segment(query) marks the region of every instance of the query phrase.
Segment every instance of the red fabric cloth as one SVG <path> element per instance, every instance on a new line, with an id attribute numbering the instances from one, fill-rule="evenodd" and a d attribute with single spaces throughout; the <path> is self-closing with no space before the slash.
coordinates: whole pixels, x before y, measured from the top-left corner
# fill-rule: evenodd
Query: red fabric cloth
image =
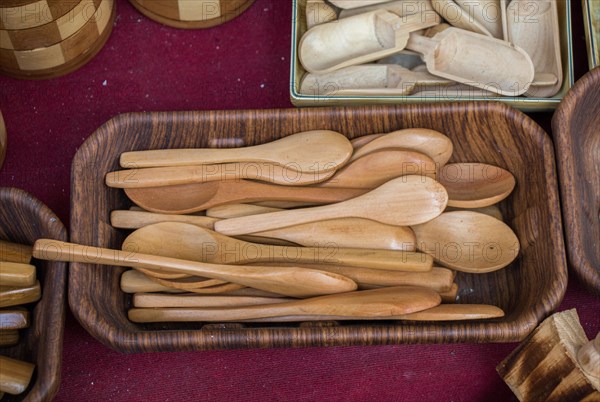
<path id="1" fill-rule="evenodd" d="M 93 61 L 78 71 L 62 78 L 45 81 L 23 81 L 0 77 L 0 109 L 4 115 L 9 136 L 6 164 L 0 174 L 0 185 L 23 188 L 43 200 L 68 226 L 70 164 L 76 149 L 100 125 L 118 113 L 134 111 L 147 111 L 289 107 L 289 82 L 291 1 L 259 0 L 241 17 L 215 29 L 188 31 L 164 27 L 143 17 L 125 0 L 118 0 L 118 12 L 112 35 L 104 48 Z M 61 388 L 56 400 L 260 400 L 421 400 L 444 401 L 515 400 L 510 391 L 495 371 L 496 365 L 515 348 L 515 344 L 461 345 L 409 345 L 367 347 L 224 351 L 135 355 L 122 355 L 103 346 L 84 331 L 69 314 L 67 321 Z M 589 337 L 600 331 L 600 300 L 584 290 L 573 277 L 560 310 L 577 307 Z M 580 4 L 573 1 L 577 70 L 577 78 L 585 70 Z M 549 131 L 549 114 L 538 114 L 533 117 Z"/>

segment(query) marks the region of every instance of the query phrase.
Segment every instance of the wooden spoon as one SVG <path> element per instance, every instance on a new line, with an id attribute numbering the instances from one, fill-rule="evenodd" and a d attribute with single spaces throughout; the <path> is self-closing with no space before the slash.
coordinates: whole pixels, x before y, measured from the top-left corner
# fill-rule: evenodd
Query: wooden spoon
<path id="1" fill-rule="evenodd" d="M 383 58 L 404 49 L 408 40 L 409 33 L 418 30 L 433 26 L 441 22 L 441 18 L 436 14 L 429 18 L 424 18 L 420 13 L 408 16 L 400 17 L 383 9 L 315 26 L 304 34 L 299 43 L 299 59 L 305 69 L 309 72 L 315 74 L 325 74 L 346 67 L 367 63 Z"/>
<path id="2" fill-rule="evenodd" d="M 383 223 L 401 226 L 414 225 L 428 221 L 439 215 L 447 206 L 447 192 L 439 183 L 429 177 L 412 175 L 394 179 L 363 195 L 350 200 L 331 205 L 276 212 L 244 217 L 223 220 L 215 223 L 215 230 L 225 235 L 238 235 L 276 229 L 306 223 L 339 218 L 353 217 L 370 219 Z"/>
<path id="3" fill-rule="evenodd" d="M 453 150 L 453 145 L 451 140 L 446 136 L 438 131 L 421 128 L 410 128 L 389 133 L 382 136 L 371 141 L 355 151 L 351 159 L 352 162 L 370 153 L 388 148 L 400 148 L 417 152 L 427 155 L 437 164 L 439 168 L 443 167 L 451 157 Z"/>
<path id="4" fill-rule="evenodd" d="M 17 330 L 3 330 L 5 331 L 0 331 L 0 347 L 4 347 L 16 345 L 19 341 L 19 331 Z"/>
<path id="5" fill-rule="evenodd" d="M 281 211 L 280 208 L 269 207 L 252 204 L 229 204 L 206 209 L 206 216 L 221 219 L 225 219 L 244 216 L 260 214 L 264 213 Z"/>
<path id="6" fill-rule="evenodd" d="M 12 310 L 0 310 L 0 331 L 20 329 L 28 328 L 30 320 L 29 313 L 26 309 L 14 309 Z"/>
<path id="7" fill-rule="evenodd" d="M 393 13 L 401 17 L 421 13 L 428 13 L 424 15 L 427 15 L 434 12 L 432 5 L 430 0 L 401 0 L 391 1 L 387 0 L 384 2 L 379 2 L 376 4 L 371 4 L 360 7 L 342 9 L 339 14 L 339 19 L 347 18 L 352 16 L 382 9 Z"/>
<path id="8" fill-rule="evenodd" d="M 417 248 L 433 256 L 434 260 L 444 266 L 452 268 L 458 271 L 474 273 L 484 273 L 499 270 L 509 265 L 518 255 L 520 247 L 518 238 L 512 230 L 506 224 L 499 220 L 487 215 L 469 211 L 456 211 L 442 214 L 438 217 L 424 224 L 413 226 L 417 239 Z"/>
<path id="9" fill-rule="evenodd" d="M 355 151 L 359 149 L 370 142 L 387 134 L 382 133 L 378 133 L 376 134 L 364 135 L 353 139 L 352 138 L 351 143 Z"/>
<path id="10" fill-rule="evenodd" d="M 241 202 L 248 203 L 267 200 L 284 201 L 296 201 L 317 204 L 325 204 L 343 201 L 365 193 L 365 189 L 314 188 L 282 186 L 241 180 L 237 182 L 216 182 L 136 189 L 124 189 L 127 196 L 140 207 L 153 212 L 171 214 L 187 214 L 204 210 L 216 206 Z"/>
<path id="11" fill-rule="evenodd" d="M 257 180 L 282 185 L 304 185 L 318 183 L 328 179 L 334 174 L 335 170 L 324 172 L 319 171 L 309 172 L 303 172 L 270 163 L 243 162 L 245 163 L 232 163 L 209 165 L 184 166 L 132 169 L 113 172 L 107 174 L 105 180 L 107 186 L 115 188 L 140 188 L 166 186 L 193 183 L 202 183 L 216 181 L 238 181 L 242 179 Z"/>
<path id="12" fill-rule="evenodd" d="M 343 265 L 357 267 L 404 271 L 430 271 L 433 264 L 431 257 L 420 253 L 391 250 L 348 249 L 329 243 L 321 247 L 284 247 L 251 243 L 231 238 L 204 228 L 183 223 L 165 222 L 147 226 L 137 230 L 126 238 L 123 244 L 123 249 L 138 252 L 193 261 L 224 264 L 279 263 Z"/>
<path id="13" fill-rule="evenodd" d="M 227 265 L 209 264 L 150 255 L 86 246 L 46 239 L 39 239 L 34 246 L 34 257 L 45 260 L 88 263 L 119 266 L 148 268 L 190 274 L 232 282 L 284 295 L 298 297 L 304 297 L 350 291 L 356 289 L 356 285 L 353 281 L 335 274 L 327 273 L 315 270 L 271 267 L 246 266 L 242 267 Z"/>
<path id="14" fill-rule="evenodd" d="M 507 30 L 508 36 L 507 40 L 526 51 L 531 56 L 535 69 L 536 75 L 531 87 L 526 93 L 526 96 L 541 97 L 552 97 L 562 88 L 563 78 L 559 23 L 557 5 L 556 0 L 540 0 L 533 3 L 529 1 L 513 0 L 508 7 Z M 550 74 L 554 78 L 553 82 L 546 86 L 538 77 Z"/>
<path id="15" fill-rule="evenodd" d="M 314 187 L 341 188 L 352 188 L 373 189 L 393 179 L 408 175 L 421 175 L 436 179 L 436 163 L 428 156 L 419 152 L 396 149 L 382 149 L 368 154 L 355 160 L 336 172 L 334 176 L 324 182 L 314 185 Z"/>
<path id="16" fill-rule="evenodd" d="M 466 10 L 462 8 L 454 0 L 431 0 L 432 2 L 433 9 L 438 13 L 449 23 L 455 27 L 465 30 L 488 36 L 493 37 L 492 33 L 482 24 L 471 16 Z"/>
<path id="17" fill-rule="evenodd" d="M 139 308 L 188 308 L 192 307 L 197 308 L 232 307 L 238 307 L 273 304 L 288 302 L 294 299 L 286 298 L 258 297 L 246 296 L 206 296 L 190 294 L 181 295 L 165 294 L 138 293 L 133 296 L 133 306 Z"/>
<path id="18" fill-rule="evenodd" d="M 291 169 L 303 172 L 324 172 L 335 170 L 346 162 L 352 153 L 352 147 L 347 138 L 339 133 L 327 130 L 315 130 L 294 134 L 265 144 L 247 147 L 224 149 L 174 149 L 128 152 L 121 154 L 120 163 L 122 168 L 134 168 L 180 166 L 241 162 L 267 163 L 276 164 Z"/>
<path id="19" fill-rule="evenodd" d="M 24 392 L 28 387 L 32 377 L 35 366 L 34 364 L 22 361 L 4 356 L 0 356 L 0 366 L 3 370 L 0 370 L 0 392 L 4 392 L 13 395 L 18 395 Z"/>
<path id="20" fill-rule="evenodd" d="M 324 296 L 269 305 L 232 308 L 146 309 L 131 308 L 128 313 L 129 319 L 134 322 L 173 322 L 196 321 L 235 321 L 260 318 L 295 315 L 300 314 L 310 316 L 338 316 L 348 319 L 362 319 L 383 318 L 395 315 L 401 315 L 427 309 L 439 305 L 441 300 L 439 295 L 434 291 L 429 289 L 407 286 L 352 292 L 343 294 Z"/>
<path id="21" fill-rule="evenodd" d="M 479 0 L 475 1 L 469 0 L 453 0 L 462 10 L 464 10 L 469 19 L 468 23 L 476 23 L 485 28 L 490 35 L 498 39 L 504 39 L 502 21 L 502 14 L 500 0 Z"/>
<path id="22" fill-rule="evenodd" d="M 491 206 L 478 208 L 467 208 L 447 207 L 445 212 L 451 212 L 456 211 L 467 210 L 484 214 L 491 216 L 499 220 L 503 221 L 504 219 L 503 215 L 500 209 L 496 204 Z"/>
<path id="23" fill-rule="evenodd" d="M 34 285 L 25 287 L 0 286 L 0 308 L 26 304 L 38 301 L 41 297 L 41 289 L 39 281 L 36 281 Z"/>
<path id="24" fill-rule="evenodd" d="M 342 9 L 351 9 L 375 5 L 389 1 L 390 0 L 330 0 L 329 2 L 333 5 Z"/>
<path id="25" fill-rule="evenodd" d="M 489 319 L 503 317 L 504 313 L 500 308 L 491 305 L 469 304 L 441 304 L 429 309 L 403 315 L 377 318 L 372 319 L 396 320 L 419 321 L 459 321 Z M 268 318 L 249 320 L 243 320 L 243 322 L 287 322 L 310 321 L 320 321 L 343 320 L 348 318 L 341 316 L 323 316 L 298 315 L 294 316 L 287 316 L 272 318 Z"/>
<path id="26" fill-rule="evenodd" d="M 490 206 L 503 200 L 511 194 L 516 184 L 514 176 L 509 172 L 499 167 L 481 163 L 456 163 L 444 166 L 440 173 L 439 182 L 446 188 L 449 197 L 448 206 L 452 207 L 469 208 L 478 208 Z"/>
<path id="27" fill-rule="evenodd" d="M 502 40 L 455 28 L 448 28 L 432 38 L 428 38 L 412 33 L 406 47 L 423 54 L 429 72 L 435 75 L 507 96 L 517 96 L 526 93 L 534 79 L 535 71 L 531 57 L 522 49 Z"/>
<path id="28" fill-rule="evenodd" d="M 0 241 L 0 261 L 28 264 L 31 262 L 32 254 L 32 247 L 28 245 L 24 245 L 1 240 Z"/>
<path id="29" fill-rule="evenodd" d="M 117 211 L 112 211 L 110 217 L 111 225 L 116 228 L 129 229 L 137 229 L 152 224 L 162 222 L 182 222 L 192 224 L 210 229 L 214 228 L 214 224 L 218 219 L 213 217 L 190 215 L 160 214 L 142 211 L 128 210 L 115 210 Z"/>
<path id="30" fill-rule="evenodd" d="M 21 286 L 25 287 L 34 285 L 36 280 L 36 267 L 32 265 L 19 263 L 5 262 L 0 261 L 0 286 Z"/>

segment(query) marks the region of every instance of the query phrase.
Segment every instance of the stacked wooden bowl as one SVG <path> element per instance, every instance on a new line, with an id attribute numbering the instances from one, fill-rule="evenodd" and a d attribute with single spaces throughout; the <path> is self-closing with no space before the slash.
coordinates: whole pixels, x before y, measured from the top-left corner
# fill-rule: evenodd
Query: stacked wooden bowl
<path id="1" fill-rule="evenodd" d="M 149 18 L 166 25 L 178 28 L 192 29 L 207 28 L 222 24 L 240 15 L 254 3 L 254 0 L 130 0 L 133 5 L 143 14 Z"/>
<path id="2" fill-rule="evenodd" d="M 94 57 L 103 46 L 111 32 L 114 16 L 115 0 L 63 0 L 48 2 L 44 0 L 3 0 L 0 4 L 0 73 L 19 78 L 39 79 L 50 78 L 63 75 L 76 70 Z"/>

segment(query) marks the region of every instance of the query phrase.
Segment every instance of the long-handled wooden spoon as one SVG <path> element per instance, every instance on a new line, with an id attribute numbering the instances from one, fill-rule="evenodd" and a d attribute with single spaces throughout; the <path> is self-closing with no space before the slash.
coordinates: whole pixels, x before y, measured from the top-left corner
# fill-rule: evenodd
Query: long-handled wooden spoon
<path id="1" fill-rule="evenodd" d="M 499 167 L 481 163 L 456 163 L 446 165 L 441 171 L 439 177 L 439 182 L 447 189 L 449 198 L 448 206 L 452 207 L 471 208 L 478 208 L 490 206 L 499 202 L 508 197 L 513 190 L 516 184 L 514 176 L 506 170 Z"/>
<path id="2" fill-rule="evenodd" d="M 133 296 L 133 306 L 139 308 L 189 308 L 238 307 L 273 304 L 288 302 L 294 299 L 288 298 L 256 297 L 248 296 L 206 296 L 189 294 L 181 295 L 166 294 L 138 293 Z"/>
<path id="3" fill-rule="evenodd" d="M 172 186 L 132 189 L 134 188 L 124 189 L 127 196 L 140 207 L 153 212 L 171 214 L 187 214 L 204 210 L 213 207 L 233 203 L 247 202 L 247 203 L 270 200 L 275 201 L 286 201 L 303 202 L 317 204 L 328 204 L 350 199 L 364 193 L 365 189 L 317 188 L 282 186 L 241 180 L 237 182 L 212 182 L 197 184 L 187 184 Z"/>
<path id="4" fill-rule="evenodd" d="M 449 28 L 430 38 L 415 34 L 411 34 L 406 48 L 422 53 L 430 73 L 452 80 L 507 96 L 516 96 L 521 95 L 527 91 L 534 79 L 535 72 L 533 63 L 529 55 L 522 49 L 502 40 L 455 28 Z"/>
<path id="5" fill-rule="evenodd" d="M 190 224 L 171 222 L 165 222 L 143 227 L 130 234 L 123 243 L 123 249 L 149 254 L 194 261 L 218 264 L 286 263 L 297 264 L 322 264 L 404 271 L 423 272 L 430 271 L 433 264 L 432 257 L 421 253 L 392 250 L 352 249 L 342 248 L 330 242 L 320 247 L 285 247 L 251 243 L 229 237 L 213 231 Z"/>
<path id="6" fill-rule="evenodd" d="M 356 150 L 352 156 L 351 161 L 354 161 L 370 153 L 390 148 L 400 148 L 417 152 L 427 155 L 441 168 L 447 163 L 451 156 L 453 151 L 453 145 L 451 140 L 446 136 L 438 131 L 421 128 L 412 128 L 395 131 L 374 139 Z"/>
<path id="7" fill-rule="evenodd" d="M 161 214 L 142 211 L 128 210 L 116 210 L 111 212 L 110 220 L 113 227 L 125 229 L 137 229 L 152 224 L 162 222 L 180 222 L 192 224 L 211 229 L 214 227 L 214 222 L 220 220 L 217 218 L 206 216 L 167 214 Z"/>
<path id="8" fill-rule="evenodd" d="M 202 183 L 214 181 L 238 181 L 244 179 L 257 180 L 282 185 L 304 185 L 318 183 L 328 179 L 334 174 L 335 170 L 325 171 L 303 172 L 270 163 L 243 162 L 245 163 L 232 163 L 207 165 L 182 166 L 133 169 L 112 172 L 107 174 L 105 180 L 107 186 L 117 188 L 139 188 L 165 186 L 193 183 Z"/>
<path id="9" fill-rule="evenodd" d="M 353 281 L 341 276 L 316 270 L 269 267 L 256 267 L 210 264 L 142 254 L 75 244 L 46 239 L 39 239 L 34 246 L 34 256 L 40 259 L 56 261 L 75 262 L 156 269 L 202 276 L 236 283 L 280 294 L 297 297 L 303 297 L 351 291 L 357 288 Z"/>
<path id="10" fill-rule="evenodd" d="M 423 310 L 440 305 L 441 299 L 438 293 L 430 289 L 406 286 L 344 293 L 345 294 L 332 295 L 269 305 L 240 307 L 236 308 L 152 309 L 130 309 L 128 313 L 129 319 L 134 322 L 168 322 L 191 321 L 233 321 L 271 317 L 295 315 L 300 314 L 310 316 L 339 316 L 348 319 L 361 319 L 382 318 L 397 315 L 401 315 Z"/>
<path id="11" fill-rule="evenodd" d="M 428 177 L 411 175 L 402 177 L 392 180 L 365 194 L 350 200 L 331 205 L 276 212 L 223 220 L 215 223 L 215 230 L 226 235 L 239 235 L 280 228 L 317 221 L 339 218 L 355 217 L 369 219 L 388 224 L 403 226 L 414 225 L 428 221 L 439 215 L 447 206 L 447 193 L 441 184 Z"/>
<path id="12" fill-rule="evenodd" d="M 509 265 L 518 255 L 520 247 L 519 241 L 516 235 L 508 225 L 497 219 L 487 215 L 470 211 L 456 211 L 442 214 L 438 217 L 424 224 L 413 226 L 417 239 L 417 248 L 422 251 L 431 254 L 436 262 L 461 272 L 484 273 L 499 270 Z"/>
<path id="13" fill-rule="evenodd" d="M 304 34 L 299 45 L 299 60 L 308 72 L 316 74 L 328 73 L 342 68 L 366 63 L 380 59 L 402 50 L 406 45 L 410 33 L 415 31 L 433 26 L 441 22 L 441 18 L 436 14 L 424 18 L 422 13 L 401 17 L 384 10 L 378 10 L 315 26 Z"/>
<path id="14" fill-rule="evenodd" d="M 270 163 L 279 165 L 302 172 L 324 172 L 334 170 L 347 161 L 352 152 L 352 146 L 346 137 L 336 132 L 325 130 L 316 130 L 294 134 L 265 144 L 247 147 L 222 149 L 175 149 L 128 152 L 122 154 L 120 160 L 121 168 L 134 168 L 180 166 L 240 162 Z"/>

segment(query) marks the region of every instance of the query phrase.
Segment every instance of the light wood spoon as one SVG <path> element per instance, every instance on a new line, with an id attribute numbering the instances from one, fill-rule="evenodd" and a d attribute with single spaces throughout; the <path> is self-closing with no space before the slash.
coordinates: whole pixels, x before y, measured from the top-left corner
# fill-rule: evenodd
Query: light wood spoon
<path id="1" fill-rule="evenodd" d="M 415 31 L 433 26 L 441 22 L 441 18 L 436 14 L 427 19 L 420 14 L 401 17 L 384 10 L 378 10 L 318 25 L 307 31 L 302 37 L 299 44 L 299 59 L 305 69 L 309 72 L 315 74 L 329 73 L 342 68 L 371 62 L 385 57 L 404 49 L 408 40 L 409 33 Z"/>
<path id="2" fill-rule="evenodd" d="M 438 217 L 424 224 L 413 226 L 417 239 L 417 248 L 423 252 L 431 254 L 436 262 L 458 271 L 474 273 L 485 273 L 495 271 L 506 267 L 518 256 L 520 247 L 518 238 L 509 226 L 499 220 L 487 215 L 469 211 L 456 211 L 442 214 Z"/>
<path id="3" fill-rule="evenodd" d="M 479 0 L 475 1 L 469 0 L 453 0 L 457 5 L 464 10 L 470 22 L 477 22 L 481 26 L 485 28 L 490 35 L 498 39 L 504 39 L 502 21 L 502 12 L 500 2 L 500 0 Z"/>
<path id="4" fill-rule="evenodd" d="M 158 256 L 142 254 L 75 244 L 46 239 L 39 239 L 34 246 L 34 256 L 39 259 L 55 261 L 76 262 L 130 267 L 134 268 L 138 267 L 184 273 L 227 281 L 293 297 L 306 297 L 318 295 L 352 291 L 357 287 L 353 281 L 341 276 L 316 270 L 269 267 L 223 265 L 202 263 Z"/>
<path id="5" fill-rule="evenodd" d="M 221 219 L 225 219 L 244 216 L 260 214 L 264 213 L 281 211 L 281 208 L 270 207 L 253 204 L 229 204 L 206 209 L 206 216 Z"/>
<path id="6" fill-rule="evenodd" d="M 391 1 L 387 0 L 387 1 L 349 9 L 342 9 L 339 14 L 339 19 L 350 17 L 354 15 L 361 14 L 382 9 L 393 13 L 401 17 L 421 13 L 433 13 L 434 11 L 430 0 L 401 0 Z"/>
<path id="7" fill-rule="evenodd" d="M 12 286 L 0 286 L 0 308 L 4 307 L 8 307 L 31 303 L 38 301 L 41 297 L 41 289 L 40 282 L 36 281 L 34 285 L 25 287 L 20 286 L 16 287 Z"/>
<path id="8" fill-rule="evenodd" d="M 280 263 L 341 265 L 389 270 L 426 272 L 431 270 L 434 261 L 430 256 L 415 252 L 406 252 L 394 250 L 351 249 L 341 248 L 334 244 L 328 243 L 320 247 L 284 247 L 251 243 L 228 237 L 213 231 L 190 224 L 171 222 L 165 222 L 143 227 L 129 235 L 123 243 L 123 249 L 149 254 L 194 261 L 222 264 Z"/>
<path id="9" fill-rule="evenodd" d="M 434 291 L 427 288 L 408 287 L 394 287 L 318 297 L 269 305 L 232 308 L 145 309 L 130 309 L 128 313 L 129 319 L 134 322 L 173 322 L 196 321 L 235 321 L 260 318 L 295 315 L 300 314 L 310 316 L 338 316 L 347 319 L 366 319 L 383 318 L 396 315 L 401 315 L 423 310 L 440 305 L 441 297 Z"/>
<path id="10" fill-rule="evenodd" d="M 304 172 L 324 172 L 335 170 L 346 162 L 352 153 L 352 147 L 348 139 L 339 133 L 327 130 L 315 130 L 295 134 L 264 144 L 247 147 L 223 149 L 177 149 L 155 150 L 128 152 L 121 154 L 120 163 L 122 168 L 134 168 L 182 166 L 239 162 L 272 163 L 291 169 Z"/>
<path id="11" fill-rule="evenodd" d="M 328 179 L 334 174 L 335 170 L 324 172 L 319 171 L 309 172 L 302 172 L 269 163 L 244 162 L 246 163 L 234 163 L 207 165 L 164 167 L 122 170 L 106 174 L 105 182 L 107 186 L 115 188 L 140 188 L 166 186 L 193 183 L 203 183 L 215 181 L 238 181 L 244 179 L 257 180 L 286 186 L 314 184 Z"/>
<path id="12" fill-rule="evenodd" d="M 125 192 L 130 199 L 139 206 L 149 211 L 170 214 L 187 214 L 205 210 L 212 207 L 233 203 L 249 203 L 268 200 L 275 201 L 295 201 L 316 204 L 328 204 L 350 199 L 364 193 L 365 189 L 316 188 L 281 186 L 241 180 L 237 182 L 215 182 L 135 189 L 131 188 L 125 189 Z"/>
<path id="13" fill-rule="evenodd" d="M 453 26 L 465 30 L 488 36 L 493 37 L 492 33 L 482 24 L 471 16 L 466 10 L 461 7 L 454 0 L 432 0 L 433 9 L 437 12 L 449 23 Z"/>
<path id="14" fill-rule="evenodd" d="M 4 356 L 0 356 L 0 366 L 3 370 L 0 370 L 0 392 L 4 392 L 13 395 L 18 395 L 23 393 L 28 387 L 32 377 L 35 367 L 35 365 L 31 363 L 22 361 Z"/>
<path id="15" fill-rule="evenodd" d="M 452 207 L 469 208 L 478 208 L 490 206 L 503 200 L 511 194 L 516 184 L 514 176 L 506 170 L 496 166 L 480 163 L 456 163 L 447 165 L 440 171 L 439 182 L 446 188 L 449 197 L 448 206 Z"/>
<path id="16" fill-rule="evenodd" d="M 214 228 L 214 224 L 218 219 L 213 217 L 190 215 L 160 214 L 143 211 L 127 210 L 116 210 L 111 212 L 110 218 L 111 224 L 114 228 L 131 229 L 137 229 L 152 224 L 162 222 L 182 222 L 192 224 L 210 229 Z"/>
<path id="17" fill-rule="evenodd" d="M 503 222 L 504 218 L 500 208 L 496 205 L 486 207 L 478 208 L 466 208 L 448 207 L 444 212 L 449 212 L 465 210 L 476 212 L 488 215 L 493 217 Z"/>
<path id="18" fill-rule="evenodd" d="M 351 9 L 375 5 L 389 1 L 390 0 L 330 0 L 329 2 L 335 6 L 342 9 Z"/>
<path id="19" fill-rule="evenodd" d="M 351 140 L 351 143 L 355 151 L 359 149 L 370 142 L 387 134 L 383 133 L 377 133 L 375 134 L 364 135 Z"/>
<path id="20" fill-rule="evenodd" d="M 532 60 L 528 54 L 522 49 L 502 40 L 455 28 L 449 28 L 430 38 L 415 34 L 411 34 L 406 48 L 422 53 L 430 73 L 465 84 L 508 96 L 516 96 L 521 95 L 527 91 L 534 79 L 535 72 Z"/>
<path id="21" fill-rule="evenodd" d="M 372 140 L 355 151 L 351 158 L 350 163 L 370 153 L 388 148 L 400 148 L 422 153 L 428 156 L 441 168 L 447 163 L 451 156 L 453 151 L 453 145 L 451 140 L 443 134 L 435 130 L 420 128 L 410 128 L 392 132 L 381 136 Z"/>
<path id="22" fill-rule="evenodd" d="M 353 217 L 370 219 L 383 223 L 401 226 L 414 225 L 428 221 L 439 215 L 446 207 L 448 198 L 446 190 L 436 181 L 428 177 L 411 175 L 394 179 L 365 194 L 350 200 L 331 205 L 268 213 L 257 215 L 223 220 L 215 223 L 215 230 L 225 235 L 239 235 L 281 228 L 306 223 L 339 218 Z"/>
<path id="23" fill-rule="evenodd" d="M 0 261 L 0 286 L 21 286 L 25 287 L 34 285 L 36 280 L 36 267 L 30 264 L 26 264 Z"/>
<path id="24" fill-rule="evenodd" d="M 32 256 L 32 246 L 26 245 L 0 240 L 0 261 L 28 264 L 30 263 Z"/>
<path id="25" fill-rule="evenodd" d="M 392 320 L 423 321 L 455 321 L 476 320 L 498 318 L 503 317 L 504 313 L 500 308 L 491 305 L 469 304 L 441 304 L 426 310 L 397 316 L 377 318 L 377 319 Z M 287 322 L 310 321 L 320 321 L 343 320 L 347 318 L 340 316 L 321 316 L 298 315 L 294 316 L 286 316 L 274 318 L 268 318 L 249 320 L 244 320 L 241 322 Z"/>
<path id="26" fill-rule="evenodd" d="M 191 294 L 178 295 L 168 294 L 136 293 L 133 297 L 133 306 L 139 308 L 198 308 L 231 307 L 238 307 L 273 304 L 288 302 L 294 299 L 288 298 L 256 297 L 248 296 L 207 296 Z"/>

